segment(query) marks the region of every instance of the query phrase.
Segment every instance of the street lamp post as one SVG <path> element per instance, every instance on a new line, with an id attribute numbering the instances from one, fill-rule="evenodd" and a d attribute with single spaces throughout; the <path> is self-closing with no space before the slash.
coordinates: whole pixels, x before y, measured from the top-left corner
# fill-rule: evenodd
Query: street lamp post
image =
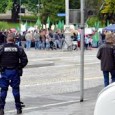
<path id="1" fill-rule="evenodd" d="M 66 20 L 66 24 L 68 27 L 69 23 L 69 0 L 65 0 L 65 8 Z"/>
<path id="2" fill-rule="evenodd" d="M 65 18 L 66 24 L 65 31 L 64 36 L 65 34 L 65 41 L 63 46 L 63 50 L 67 50 L 71 51 L 72 49 L 72 43 L 70 30 L 69 23 L 69 0 L 65 0 L 65 15 L 66 13 Z"/>
<path id="3" fill-rule="evenodd" d="M 80 102 L 83 102 L 84 98 L 84 32 L 85 34 L 84 29 L 84 25 L 85 27 L 84 20 L 84 0 L 80 0 L 81 4 L 81 56 L 80 60 L 81 58 L 80 63 Z"/>

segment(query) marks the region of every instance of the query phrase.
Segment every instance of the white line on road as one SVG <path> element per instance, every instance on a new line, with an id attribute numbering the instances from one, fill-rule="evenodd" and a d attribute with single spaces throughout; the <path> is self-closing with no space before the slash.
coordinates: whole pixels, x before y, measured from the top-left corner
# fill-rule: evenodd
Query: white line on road
<path id="1" fill-rule="evenodd" d="M 78 99 L 76 100 L 74 100 L 62 102 L 50 104 L 42 105 L 38 107 L 34 106 L 36 107 L 32 107 L 24 108 L 25 111 L 29 110 L 40 109 L 44 108 L 49 107 L 57 106 L 66 104 L 77 103 L 81 101 Z M 12 113 L 16 111 L 14 110 L 8 110 L 10 111 L 6 111 L 6 113 Z"/>

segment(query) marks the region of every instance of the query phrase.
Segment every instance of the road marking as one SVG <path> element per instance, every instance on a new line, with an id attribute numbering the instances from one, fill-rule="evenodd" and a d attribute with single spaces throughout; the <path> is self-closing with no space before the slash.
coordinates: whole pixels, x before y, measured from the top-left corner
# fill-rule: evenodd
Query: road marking
<path id="1" fill-rule="evenodd" d="M 38 107 L 32 107 L 24 108 L 23 110 L 27 111 L 28 110 L 40 109 L 43 108 L 56 106 L 68 104 L 77 103 L 81 101 L 78 99 L 76 100 L 74 100 L 62 102 L 50 104 L 44 105 L 42 105 Z M 16 111 L 14 110 L 8 110 L 10 111 L 6 111 L 6 113 L 12 113 Z"/>
<path id="2" fill-rule="evenodd" d="M 80 56 L 76 56 L 72 57 L 71 56 L 67 57 L 57 57 L 53 58 L 55 57 L 45 58 L 44 57 L 40 59 L 41 58 L 38 59 L 37 57 L 36 60 L 34 56 L 33 60 L 31 57 L 30 60 L 35 62 L 35 60 L 39 61 L 37 60 L 42 61 L 49 61 L 54 60 L 67 59 L 72 59 L 70 58 L 74 59 L 79 58 L 80 60 Z M 90 57 L 88 56 L 92 57 L 96 57 L 96 55 L 85 55 L 86 57 Z"/>
<path id="3" fill-rule="evenodd" d="M 43 83 L 32 84 L 26 85 L 21 85 L 21 87 L 33 87 L 43 85 L 50 85 L 64 83 L 75 82 L 80 81 L 80 79 L 68 80 L 67 79 L 62 81 L 56 81 L 58 80 L 54 81 L 50 81 Z M 87 81 L 90 80 L 103 79 L 103 77 L 98 77 L 92 78 L 94 77 L 91 77 L 83 79 Z"/>

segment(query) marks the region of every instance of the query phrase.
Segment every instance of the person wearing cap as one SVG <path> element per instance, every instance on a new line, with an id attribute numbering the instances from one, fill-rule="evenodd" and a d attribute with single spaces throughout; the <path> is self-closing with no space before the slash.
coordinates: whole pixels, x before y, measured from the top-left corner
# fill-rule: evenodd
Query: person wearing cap
<path id="1" fill-rule="evenodd" d="M 20 77 L 22 73 L 21 73 L 22 71 L 21 70 L 27 65 L 28 61 L 27 55 L 26 54 L 23 49 L 23 48 L 20 47 L 15 44 L 15 39 L 14 39 L 12 34 L 9 34 L 7 37 L 7 43 L 1 46 L 0 49 L 0 68 L 1 72 L 0 79 L 0 87 L 1 89 L 0 94 L 1 92 L 0 97 L 1 101 L 0 106 L 0 113 L 1 113 L 0 115 L 4 115 L 4 110 L 6 97 L 7 95 L 8 87 L 11 86 L 12 88 L 12 92 L 14 97 L 16 109 L 17 109 L 17 114 L 21 114 L 22 112 L 22 107 L 20 99 Z"/>
<path id="2" fill-rule="evenodd" d="M 103 73 L 104 79 L 104 85 L 105 87 L 109 85 L 109 72 L 111 75 L 111 82 L 115 82 L 115 57 L 113 51 L 114 53 L 113 42 L 113 37 L 112 33 L 108 32 L 106 35 L 105 39 L 105 43 L 100 46 L 97 54 L 97 58 L 101 61 L 101 69 Z"/>

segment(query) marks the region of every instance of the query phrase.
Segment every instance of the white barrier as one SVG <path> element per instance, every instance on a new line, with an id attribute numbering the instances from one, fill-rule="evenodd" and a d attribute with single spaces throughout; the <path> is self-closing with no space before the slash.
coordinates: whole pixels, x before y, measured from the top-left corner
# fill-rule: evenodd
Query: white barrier
<path id="1" fill-rule="evenodd" d="M 107 87 L 103 89 L 99 95 L 97 100 L 96 103 L 94 111 L 94 115 L 115 115 L 115 83 L 110 84 L 108 87 Z"/>

